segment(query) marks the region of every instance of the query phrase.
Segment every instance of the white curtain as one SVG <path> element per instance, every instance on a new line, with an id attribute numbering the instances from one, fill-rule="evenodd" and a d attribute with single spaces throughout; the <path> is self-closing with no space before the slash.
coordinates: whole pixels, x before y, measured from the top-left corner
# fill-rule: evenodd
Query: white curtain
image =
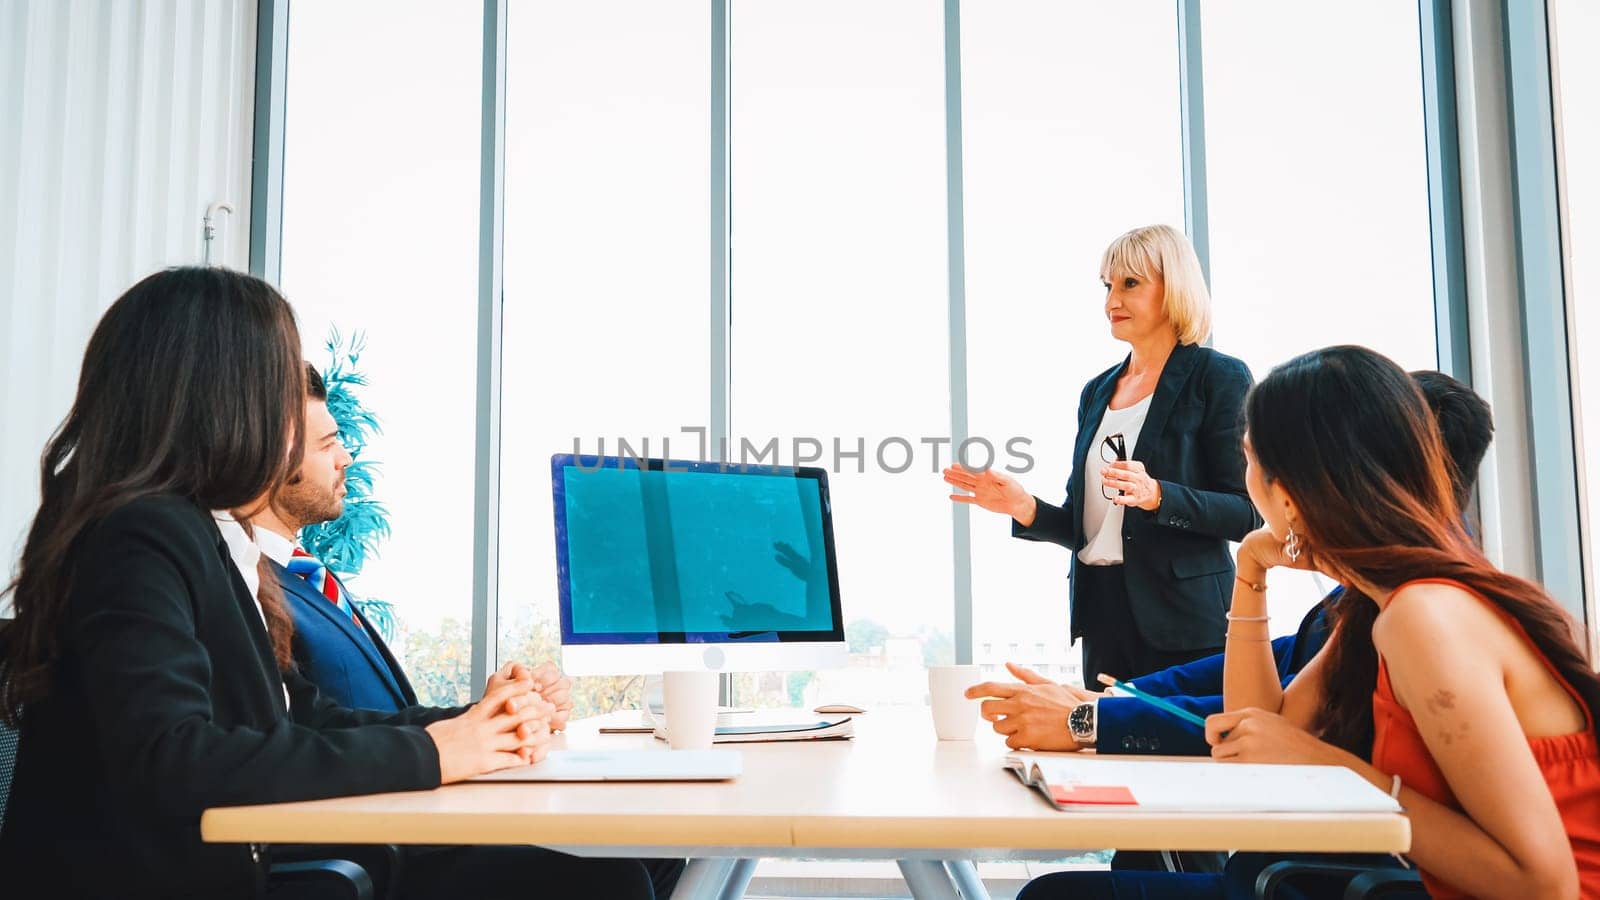
<path id="1" fill-rule="evenodd" d="M 203 217 L 211 203 L 228 202 L 235 212 L 219 215 L 210 261 L 242 270 L 247 265 L 255 0 L 0 0 L 0 392 L 0 578 L 8 581 L 37 501 L 38 459 L 45 442 L 71 405 L 84 346 L 100 314 L 120 292 L 144 275 L 167 266 L 201 262 Z"/>

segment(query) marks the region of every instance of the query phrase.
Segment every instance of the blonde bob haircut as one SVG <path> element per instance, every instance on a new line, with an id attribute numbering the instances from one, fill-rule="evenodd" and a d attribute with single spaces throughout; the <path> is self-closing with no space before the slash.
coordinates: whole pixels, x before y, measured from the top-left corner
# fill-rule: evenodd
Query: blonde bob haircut
<path id="1" fill-rule="evenodd" d="M 1207 339 L 1211 331 L 1211 304 L 1209 294 L 1197 256 L 1190 241 L 1183 233 L 1168 225 L 1152 225 L 1133 229 L 1116 238 L 1104 252 L 1100 268 L 1102 279 L 1108 282 L 1127 273 L 1148 282 L 1159 275 L 1165 284 L 1163 311 L 1173 324 L 1180 344 L 1197 344 Z"/>

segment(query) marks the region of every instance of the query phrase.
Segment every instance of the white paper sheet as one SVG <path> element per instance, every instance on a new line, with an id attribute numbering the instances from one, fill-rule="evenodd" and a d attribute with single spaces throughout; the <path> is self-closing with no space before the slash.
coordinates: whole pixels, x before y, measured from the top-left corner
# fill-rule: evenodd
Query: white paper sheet
<path id="1" fill-rule="evenodd" d="M 1134 796 L 1137 806 L 1092 806 L 1097 810 L 1216 812 L 1400 812 L 1398 802 L 1347 768 L 1330 766 L 1241 764 L 1197 760 L 1193 762 L 1115 759 L 1085 755 L 1073 757 L 1019 753 L 1007 758 L 1034 771 L 1048 784 L 1126 787 Z"/>

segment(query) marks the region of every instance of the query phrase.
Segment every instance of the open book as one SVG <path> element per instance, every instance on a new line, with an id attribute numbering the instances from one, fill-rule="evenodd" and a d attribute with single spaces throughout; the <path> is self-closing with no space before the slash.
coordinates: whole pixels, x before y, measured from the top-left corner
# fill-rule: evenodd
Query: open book
<path id="1" fill-rule="evenodd" d="M 1243 764 L 1233 763 L 1111 759 L 1087 755 L 1068 756 L 1019 753 L 1007 757 L 1004 764 L 1025 784 L 1038 789 L 1056 809 L 1141 812 L 1258 813 L 1296 812 L 1393 813 L 1401 811 L 1397 801 L 1347 768 L 1332 766 Z"/>

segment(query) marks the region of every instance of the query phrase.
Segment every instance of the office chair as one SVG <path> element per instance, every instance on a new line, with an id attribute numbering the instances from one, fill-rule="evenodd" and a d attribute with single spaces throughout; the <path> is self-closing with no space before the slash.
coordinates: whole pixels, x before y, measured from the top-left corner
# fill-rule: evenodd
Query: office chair
<path id="1" fill-rule="evenodd" d="M 357 867 L 370 886 L 371 896 L 376 900 L 398 900 L 404 858 L 400 847 L 392 844 L 356 844 L 352 845 L 273 845 L 271 849 L 272 866 L 270 870 L 275 882 L 281 870 L 285 875 L 299 872 L 301 867 L 329 862 L 328 857 L 334 857 L 334 861 L 350 863 Z"/>
<path id="2" fill-rule="evenodd" d="M 1265 867 L 1256 878 L 1255 891 L 1258 900 L 1274 900 L 1280 887 L 1286 886 L 1293 878 L 1315 877 L 1348 879 L 1343 895 L 1344 900 L 1368 900 L 1372 898 L 1424 898 L 1428 896 L 1422 884 L 1420 876 L 1416 869 L 1376 868 L 1346 863 L 1289 860 L 1274 863 Z"/>
<path id="3" fill-rule="evenodd" d="M 0 720 L 0 831 L 3 831 L 6 810 L 12 778 L 16 762 L 19 739 L 19 731 Z M 3 684 L 6 676 L 4 662 L 0 660 L 0 684 Z"/>
<path id="4" fill-rule="evenodd" d="M 308 859 L 273 863 L 268 870 L 269 887 L 287 889 L 282 891 L 273 890 L 274 900 L 281 895 L 286 900 L 303 896 L 320 900 L 375 900 L 372 879 L 365 869 L 353 862 L 341 859 Z M 0 720 L 0 832 L 4 831 L 8 801 L 17 759 L 21 732 Z M 11 624 L 11 619 L 0 619 L 0 685 L 9 679 L 9 666 L 3 654 L 6 631 Z"/>

